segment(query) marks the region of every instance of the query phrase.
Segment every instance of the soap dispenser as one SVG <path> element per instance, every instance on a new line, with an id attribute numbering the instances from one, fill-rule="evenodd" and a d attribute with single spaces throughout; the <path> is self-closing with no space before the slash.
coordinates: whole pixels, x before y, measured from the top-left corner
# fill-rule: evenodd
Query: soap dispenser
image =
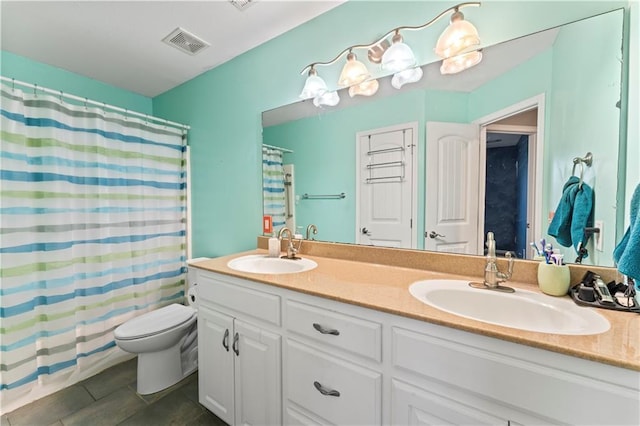
<path id="1" fill-rule="evenodd" d="M 268 257 L 276 258 L 280 256 L 281 246 L 280 240 L 274 235 L 273 235 L 269 238 L 268 243 Z"/>

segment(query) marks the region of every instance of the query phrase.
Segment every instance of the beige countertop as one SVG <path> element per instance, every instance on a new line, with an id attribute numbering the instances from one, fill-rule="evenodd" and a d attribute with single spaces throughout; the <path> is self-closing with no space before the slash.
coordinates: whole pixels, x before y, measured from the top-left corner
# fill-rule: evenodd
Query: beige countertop
<path id="1" fill-rule="evenodd" d="M 244 273 L 227 268 L 227 263 L 233 258 L 251 254 L 267 254 L 266 250 L 254 250 L 195 263 L 194 267 L 259 282 L 308 294 L 436 324 L 505 340 L 629 369 L 640 371 L 640 315 L 603 309 L 596 310 L 612 324 L 609 331 L 595 335 L 562 335 L 533 332 L 494 325 L 465 318 L 439 310 L 421 302 L 410 295 L 408 288 L 414 281 L 438 278 L 478 280 L 478 276 L 462 275 L 366 262 L 302 254 L 318 263 L 318 267 L 306 272 L 279 275 Z M 523 282 L 508 281 L 508 286 L 539 292 L 537 285 Z"/>

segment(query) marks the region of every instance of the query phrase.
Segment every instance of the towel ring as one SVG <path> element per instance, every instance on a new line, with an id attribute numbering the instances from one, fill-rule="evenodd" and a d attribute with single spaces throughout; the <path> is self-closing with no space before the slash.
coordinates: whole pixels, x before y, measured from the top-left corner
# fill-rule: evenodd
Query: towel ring
<path id="1" fill-rule="evenodd" d="M 593 156 L 591 152 L 586 153 L 585 157 L 575 157 L 573 160 L 572 176 L 576 176 L 575 171 L 577 165 L 580 164 L 579 187 L 582 187 L 583 182 L 584 166 L 585 163 L 589 168 L 592 164 L 593 160 Z"/>

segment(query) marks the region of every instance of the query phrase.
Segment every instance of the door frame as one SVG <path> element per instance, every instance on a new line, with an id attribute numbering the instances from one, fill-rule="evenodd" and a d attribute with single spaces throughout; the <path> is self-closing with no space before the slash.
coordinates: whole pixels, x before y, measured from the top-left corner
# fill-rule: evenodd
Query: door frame
<path id="1" fill-rule="evenodd" d="M 542 235 L 542 205 L 543 171 L 545 107 L 545 94 L 542 93 L 480 118 L 471 122 L 480 126 L 480 162 L 479 185 L 479 196 L 481 200 L 485 200 L 486 164 L 486 139 L 487 127 L 491 125 L 491 132 L 498 131 L 504 133 L 519 133 L 529 135 L 529 165 L 534 167 L 528 167 L 528 189 L 534 187 L 533 197 L 529 192 L 528 201 L 528 216 L 531 220 L 531 226 L 527 235 L 535 239 L 537 235 Z M 492 124 L 498 121 L 535 108 L 537 108 L 537 120 L 536 127 L 528 126 L 503 126 Z M 483 253 L 484 235 L 484 218 L 485 212 L 484 203 L 480 203 L 478 211 L 478 253 Z"/>
<path id="2" fill-rule="evenodd" d="M 359 161 L 361 152 L 360 149 L 360 140 L 362 136 L 378 133 L 385 133 L 408 129 L 412 129 L 412 140 L 407 146 L 411 148 L 411 157 L 410 162 L 412 171 L 404 175 L 411 178 L 411 249 L 417 248 L 417 212 L 418 208 L 417 197 L 418 184 L 417 179 L 417 164 L 419 137 L 418 134 L 418 122 L 414 121 L 405 123 L 362 131 L 357 132 L 355 136 L 355 223 L 354 243 L 358 241 L 360 229 L 360 207 L 359 203 L 360 197 L 360 166 Z"/>

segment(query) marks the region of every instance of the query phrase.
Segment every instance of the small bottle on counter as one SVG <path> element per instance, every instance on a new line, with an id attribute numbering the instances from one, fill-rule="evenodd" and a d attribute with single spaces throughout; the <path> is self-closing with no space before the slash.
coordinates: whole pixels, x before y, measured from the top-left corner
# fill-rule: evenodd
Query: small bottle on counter
<path id="1" fill-rule="evenodd" d="M 281 246 L 280 241 L 277 237 L 273 236 L 269 238 L 268 243 L 268 257 L 271 257 L 276 258 L 280 256 Z"/>

